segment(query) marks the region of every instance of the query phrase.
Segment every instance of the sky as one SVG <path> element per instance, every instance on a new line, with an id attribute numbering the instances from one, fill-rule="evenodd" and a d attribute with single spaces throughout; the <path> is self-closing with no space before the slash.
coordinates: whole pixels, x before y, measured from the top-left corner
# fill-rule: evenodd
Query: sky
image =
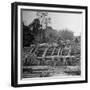
<path id="1" fill-rule="evenodd" d="M 62 13 L 58 12 L 60 13 L 52 12 L 48 12 L 48 17 L 52 18 L 51 19 L 51 23 L 50 26 L 54 29 L 58 30 L 56 31 L 67 29 L 72 31 L 72 33 L 73 31 L 75 36 L 81 35 L 80 34 L 83 28 L 82 27 L 83 23 L 82 19 L 83 21 L 83 16 L 81 12 L 81 14 L 73 13 L 74 14 L 70 13 Z M 37 16 L 36 15 L 36 11 L 23 10 L 22 13 L 22 20 L 23 18 L 22 22 L 23 21 L 25 25 L 29 25 Z"/>

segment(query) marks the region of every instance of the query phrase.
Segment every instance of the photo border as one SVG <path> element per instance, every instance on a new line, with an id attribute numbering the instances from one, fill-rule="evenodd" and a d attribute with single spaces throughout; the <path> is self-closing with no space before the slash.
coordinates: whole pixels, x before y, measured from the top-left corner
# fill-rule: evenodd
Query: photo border
<path id="1" fill-rule="evenodd" d="M 13 87 L 17 87 L 32 86 L 36 86 L 47 85 L 66 84 L 82 83 L 87 83 L 88 81 L 88 60 L 87 62 L 88 56 L 88 50 L 87 52 L 88 48 L 88 35 L 87 37 L 88 31 L 88 7 L 86 6 L 81 6 L 65 5 L 49 4 L 37 3 L 33 3 L 19 2 L 15 2 L 11 4 L 11 84 Z M 45 7 L 49 7 L 60 8 L 64 8 L 77 9 L 81 9 L 85 10 L 85 80 L 74 81 L 70 81 L 56 82 L 39 83 L 27 84 L 18 84 L 18 6 L 34 6 L 43 7 L 41 6 Z"/>

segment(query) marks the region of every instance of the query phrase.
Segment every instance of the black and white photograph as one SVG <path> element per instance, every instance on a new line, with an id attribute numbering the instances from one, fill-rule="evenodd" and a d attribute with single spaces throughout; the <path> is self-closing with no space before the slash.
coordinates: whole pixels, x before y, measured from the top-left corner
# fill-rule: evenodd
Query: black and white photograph
<path id="1" fill-rule="evenodd" d="M 70 76 L 68 75 L 74 76 L 81 75 L 81 39 L 82 21 L 82 13 L 76 13 L 74 14 L 66 12 L 56 12 L 42 11 L 38 11 L 22 10 L 22 30 L 21 32 L 23 33 L 22 38 L 22 57 L 21 61 L 22 65 L 22 78 L 26 78 L 45 77 L 49 77 L 66 76 Z"/>
<path id="2" fill-rule="evenodd" d="M 65 8 L 62 6 L 57 8 L 52 5 L 48 7 L 42 5 L 42 6 L 39 7 L 37 4 L 36 6 L 31 4 L 31 6 L 25 4 L 26 6 L 18 5 L 17 16 L 18 16 L 17 23 L 18 27 L 17 28 L 17 36 L 18 36 L 17 40 L 17 44 L 18 50 L 17 49 L 18 55 L 17 54 L 18 61 L 17 59 L 18 64 L 17 65 L 16 64 L 18 73 L 17 74 L 18 80 L 18 84 L 29 84 L 53 82 L 57 82 L 64 83 L 62 82 L 86 81 L 86 66 L 86 40 L 86 19 L 85 21 L 86 15 L 86 11 L 85 13 L 86 7 L 71 8 L 67 6 Z"/>

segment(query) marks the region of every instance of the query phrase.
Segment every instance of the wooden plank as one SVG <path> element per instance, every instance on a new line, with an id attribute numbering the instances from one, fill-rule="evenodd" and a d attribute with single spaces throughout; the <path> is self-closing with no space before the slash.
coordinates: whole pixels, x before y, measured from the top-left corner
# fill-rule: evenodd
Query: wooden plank
<path id="1" fill-rule="evenodd" d="M 59 48 L 58 52 L 58 56 L 61 51 L 61 48 Z"/>
<path id="2" fill-rule="evenodd" d="M 52 56 L 56 48 L 55 46 L 54 48 L 51 55 Z"/>
<path id="3" fill-rule="evenodd" d="M 68 58 L 66 57 L 72 58 L 76 56 L 71 56 L 69 55 L 65 56 L 53 55 L 55 56 L 51 56 L 39 57 L 36 58 L 40 58 Z"/>
<path id="4" fill-rule="evenodd" d="M 40 46 L 37 46 L 33 53 L 34 56 L 35 54 L 35 53 L 39 47 Z"/>
<path id="5" fill-rule="evenodd" d="M 47 51 L 49 47 L 47 47 L 44 52 L 42 56 L 43 57 L 45 57 Z"/>
<path id="6" fill-rule="evenodd" d="M 70 45 L 68 55 L 70 55 L 71 51 L 71 47 Z"/>
<path id="7" fill-rule="evenodd" d="M 34 47 L 30 50 L 29 54 L 31 54 L 32 50 L 36 47 Z"/>

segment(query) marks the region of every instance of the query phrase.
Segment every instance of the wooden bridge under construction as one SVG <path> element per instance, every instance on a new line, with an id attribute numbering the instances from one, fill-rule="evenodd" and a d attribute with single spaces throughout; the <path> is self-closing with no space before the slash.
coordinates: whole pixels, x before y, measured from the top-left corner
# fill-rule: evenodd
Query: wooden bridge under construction
<path id="1" fill-rule="evenodd" d="M 24 48 L 25 51 L 23 51 L 28 53 L 26 53 L 24 59 L 25 57 L 24 61 L 26 58 L 28 62 L 30 59 L 37 59 L 39 61 L 49 61 L 47 60 L 56 61 L 54 60 L 58 61 L 56 60 L 60 61 L 60 60 L 65 64 L 67 64 L 68 59 L 70 61 L 72 61 L 74 59 L 80 59 L 80 51 L 74 52 L 72 52 L 72 50 L 70 46 L 68 47 L 62 48 L 59 46 L 53 46 L 41 45 L 43 46 L 37 45 L 39 46 L 32 45 L 32 46 L 28 48 Z M 55 61 L 54 64 L 55 66 Z"/>
<path id="2" fill-rule="evenodd" d="M 34 46 L 36 45 L 32 45 L 29 47 L 24 48 L 23 58 L 22 73 L 23 71 L 22 78 L 26 78 L 39 77 L 59 75 L 65 75 L 67 72 L 73 74 L 73 72 L 76 76 L 76 74 L 79 75 L 80 75 L 80 67 L 77 66 L 80 66 L 80 51 L 74 52 L 72 51 L 71 47 L 65 47 L 63 48 L 59 46 L 54 46 L 40 45 Z M 69 69 L 65 67 L 68 67 L 69 65 Z"/>

